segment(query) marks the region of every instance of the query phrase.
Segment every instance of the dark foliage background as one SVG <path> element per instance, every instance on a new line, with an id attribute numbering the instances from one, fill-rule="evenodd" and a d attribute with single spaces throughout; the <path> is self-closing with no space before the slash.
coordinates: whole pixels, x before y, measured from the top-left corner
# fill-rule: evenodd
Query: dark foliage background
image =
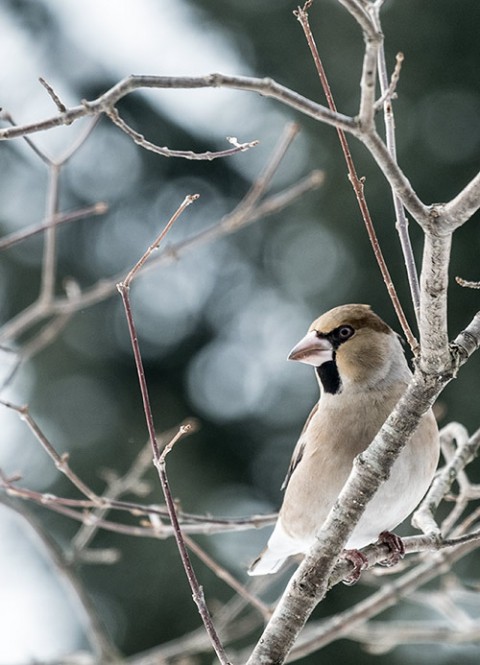
<path id="1" fill-rule="evenodd" d="M 169 460 L 170 485 L 186 510 L 226 515 L 273 511 L 280 503 L 279 489 L 295 439 L 316 396 L 315 380 L 306 368 L 284 363 L 288 352 L 317 314 L 343 302 L 369 302 L 394 328 L 399 329 L 364 230 L 334 130 L 251 94 L 220 91 L 136 93 L 121 103 L 122 116 L 150 140 L 174 149 L 223 149 L 225 135 L 262 142 L 257 149 L 225 160 L 194 162 L 162 158 L 138 148 L 105 119 L 61 175 L 61 210 L 105 200 L 110 209 L 103 219 L 81 221 L 60 230 L 58 292 L 63 278 L 72 277 L 83 287 L 133 264 L 188 192 L 202 195 L 172 231 L 172 243 L 220 219 L 244 196 L 289 118 L 299 121 L 302 130 L 274 181 L 274 192 L 316 168 L 325 169 L 325 185 L 288 209 L 148 274 L 133 286 L 132 295 L 157 427 L 161 431 L 192 415 L 202 421 L 200 431 L 175 449 Z M 290 0 L 160 3 L 143 1 L 62 3 L 51 0 L 9 0 L 0 6 L 2 40 L 1 105 L 20 123 L 53 114 L 54 109 L 36 79 L 44 75 L 69 106 L 94 97 L 129 73 L 204 74 L 213 71 L 271 77 L 316 101 L 324 99 Z M 453 3 L 446 0 L 389 0 L 384 7 L 384 28 L 389 66 L 400 49 L 406 55 L 395 106 L 399 162 L 425 202 L 450 199 L 477 172 L 480 142 L 479 5 L 475 0 Z M 29 403 L 32 413 L 59 450 L 70 452 L 72 466 L 98 493 L 104 488 L 103 468 L 125 472 L 147 436 L 120 297 L 116 296 L 76 314 L 60 338 L 21 369 L 7 395 L 19 403 Z M 200 624 L 174 543 L 99 533 L 94 547 L 118 547 L 123 556 L 114 566 L 81 566 L 77 572 L 98 607 L 117 645 L 129 655 L 191 631 Z M 8 628 L 0 646 L 0 662 L 8 665 L 52 658 L 86 644 L 73 602 L 58 585 L 43 550 L 20 519 L 1 508 L 0 624 Z M 316 2 L 310 18 L 339 109 L 353 115 L 358 105 L 362 41 L 358 28 L 335 1 Z M 42 219 L 47 184 L 45 167 L 21 141 L 0 145 L 0 227 L 2 235 Z M 9 473 L 19 471 L 28 487 L 61 495 L 75 495 L 13 413 L 2 412 L 1 465 Z M 385 256 L 412 324 L 413 318 L 388 187 L 366 151 L 351 139 L 358 172 L 366 177 L 366 193 Z M 4 323 L 32 302 L 38 293 L 42 242 L 38 236 L 2 254 L 0 312 Z M 375 658 L 343 640 L 324 650 L 322 662 L 356 662 L 475 663 L 475 651 L 467 647 L 416 646 Z M 458 419 L 470 429 L 478 426 L 478 357 L 474 358 L 443 394 L 439 412 L 442 423 Z M 199 540 L 239 578 L 268 537 L 266 530 Z M 479 227 L 470 221 L 455 237 L 451 275 L 479 280 Z M 478 307 L 478 292 L 459 288 L 452 279 L 450 306 L 452 336 L 466 324 Z M 66 547 L 79 526 L 43 509 L 30 508 L 38 521 L 59 544 Z M 75 126 L 33 137 L 52 154 L 59 154 L 79 132 Z M 230 591 L 198 562 L 197 571 L 212 606 L 231 597 Z M 333 591 L 316 616 L 331 614 L 364 594 L 360 587 Z M 421 235 L 412 223 L 411 232 L 417 257 L 421 257 Z M 151 503 L 162 499 L 152 470 Z M 20 642 L 12 599 L 20 613 L 24 638 Z"/>

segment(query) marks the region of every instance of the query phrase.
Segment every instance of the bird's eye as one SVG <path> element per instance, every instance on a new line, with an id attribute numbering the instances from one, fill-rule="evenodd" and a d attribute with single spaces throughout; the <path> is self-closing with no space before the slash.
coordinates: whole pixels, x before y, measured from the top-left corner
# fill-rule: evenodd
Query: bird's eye
<path id="1" fill-rule="evenodd" d="M 349 325 L 345 325 L 338 328 L 334 331 L 332 335 L 334 340 L 338 343 L 344 342 L 352 336 L 355 330 Z"/>

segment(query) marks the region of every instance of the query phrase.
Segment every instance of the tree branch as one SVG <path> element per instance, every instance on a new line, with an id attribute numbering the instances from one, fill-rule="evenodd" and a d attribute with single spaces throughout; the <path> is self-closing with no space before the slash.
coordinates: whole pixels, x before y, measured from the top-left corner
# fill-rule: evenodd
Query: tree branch
<path id="1" fill-rule="evenodd" d="M 466 186 L 458 195 L 443 207 L 443 211 L 446 218 L 450 220 L 453 230 L 457 228 L 467 221 L 480 207 L 480 171 Z"/>

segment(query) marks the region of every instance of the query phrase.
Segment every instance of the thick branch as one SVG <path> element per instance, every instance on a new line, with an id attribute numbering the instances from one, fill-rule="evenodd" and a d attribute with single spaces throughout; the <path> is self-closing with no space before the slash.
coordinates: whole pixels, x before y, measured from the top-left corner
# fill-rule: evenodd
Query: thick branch
<path id="1" fill-rule="evenodd" d="M 451 370 L 451 357 L 448 344 L 447 317 L 447 302 L 448 270 L 452 238 L 451 234 L 445 235 L 438 235 L 427 232 L 425 236 L 421 278 L 420 342 L 421 346 L 421 354 L 420 361 L 422 369 L 428 373 L 444 373 Z"/>
<path id="2" fill-rule="evenodd" d="M 358 626 L 363 624 L 366 620 L 395 605 L 400 597 L 405 597 L 420 586 L 450 570 L 453 563 L 477 547 L 477 543 L 468 543 L 449 550 L 436 553 L 397 580 L 384 585 L 378 591 L 356 605 L 310 629 L 299 641 L 292 652 L 289 661 L 293 661 L 303 657 L 327 645 L 336 639 L 346 636 Z"/>
<path id="3" fill-rule="evenodd" d="M 283 662 L 302 628 L 316 605 L 327 593 L 329 580 L 339 553 L 344 546 L 369 502 L 383 481 L 388 478 L 391 467 L 416 427 L 422 415 L 427 411 L 440 391 L 440 387 L 434 383 L 428 385 L 417 375 L 412 380 L 403 396 L 379 433 L 366 451 L 357 457 L 349 478 L 317 537 L 314 545 L 291 580 L 268 625 L 251 656 L 247 665 Z"/>

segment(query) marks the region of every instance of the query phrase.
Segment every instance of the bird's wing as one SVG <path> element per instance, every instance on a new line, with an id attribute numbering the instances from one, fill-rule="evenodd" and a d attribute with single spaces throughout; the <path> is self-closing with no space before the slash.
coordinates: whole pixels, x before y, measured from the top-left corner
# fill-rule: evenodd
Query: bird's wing
<path id="1" fill-rule="evenodd" d="M 313 408 L 306 421 L 294 450 L 286 476 L 281 486 L 281 490 L 285 490 L 294 471 L 302 459 L 306 443 L 305 436 L 306 431 L 311 421 L 318 409 L 318 402 Z"/>

